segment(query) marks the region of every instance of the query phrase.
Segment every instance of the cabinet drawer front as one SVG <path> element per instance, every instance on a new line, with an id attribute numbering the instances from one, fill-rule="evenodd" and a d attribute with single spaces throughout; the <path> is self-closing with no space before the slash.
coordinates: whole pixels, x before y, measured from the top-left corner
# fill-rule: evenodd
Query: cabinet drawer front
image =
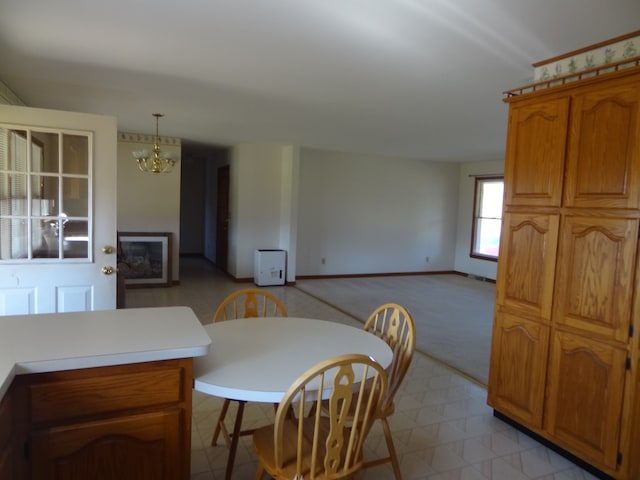
<path id="1" fill-rule="evenodd" d="M 58 375 L 55 380 L 35 383 L 29 386 L 29 394 L 31 402 L 32 422 L 45 422 L 132 409 L 180 402 L 183 397 L 183 369 L 175 367 L 127 373 L 115 373 L 111 375 L 89 376 L 78 378 L 70 371 L 70 378 Z"/>

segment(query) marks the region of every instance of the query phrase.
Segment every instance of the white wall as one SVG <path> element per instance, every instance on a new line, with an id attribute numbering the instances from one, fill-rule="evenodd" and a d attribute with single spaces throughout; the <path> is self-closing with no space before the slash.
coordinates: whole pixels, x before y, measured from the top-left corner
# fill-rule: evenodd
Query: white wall
<path id="1" fill-rule="evenodd" d="M 259 249 L 286 249 L 289 255 L 295 255 L 295 247 L 288 235 L 289 228 L 282 228 L 290 224 L 292 208 L 290 204 L 297 201 L 290 195 L 294 188 L 287 184 L 295 181 L 292 174 L 295 157 L 291 147 L 276 145 L 237 145 L 232 149 L 230 168 L 230 210 L 228 272 L 235 277 L 243 279 L 253 278 L 253 268 L 254 250 Z"/>
<path id="2" fill-rule="evenodd" d="M 457 216 L 459 165 L 454 163 L 435 162 L 339 153 L 309 149 L 301 149 L 299 185 L 297 276 L 440 271 L 453 269 Z"/>
<path id="3" fill-rule="evenodd" d="M 283 249 L 288 252 L 287 281 L 293 282 L 297 276 L 423 272 L 454 270 L 495 279 L 496 263 L 469 258 L 474 179 L 469 175 L 503 173 L 503 161 L 471 162 L 463 164 L 361 155 L 279 145 L 242 145 L 232 148 L 230 162 L 230 234 L 228 272 L 237 279 L 253 278 L 253 254 L 255 249 Z M 174 231 L 174 280 L 178 279 L 179 217 L 179 169 L 170 174 L 145 174 L 137 170 L 131 151 L 140 148 L 140 144 L 118 141 L 118 229 L 136 231 Z M 178 153 L 180 147 L 162 146 Z"/>
<path id="4" fill-rule="evenodd" d="M 117 231 L 132 232 L 173 232 L 172 265 L 172 276 L 174 281 L 179 280 L 180 209 L 180 169 L 179 162 L 171 173 L 157 174 L 141 172 L 131 152 L 144 149 L 152 150 L 155 137 L 135 134 L 118 133 L 117 215 Z M 181 148 L 180 139 L 161 138 L 160 146 L 161 150 L 173 153 L 176 158 L 180 158 Z"/>
<path id="5" fill-rule="evenodd" d="M 478 259 L 470 257 L 472 222 L 474 198 L 475 176 L 495 174 L 502 175 L 504 171 L 504 161 L 476 162 L 470 162 L 461 164 L 459 180 L 459 198 L 458 221 L 455 255 L 455 270 L 496 280 L 497 262 Z"/>

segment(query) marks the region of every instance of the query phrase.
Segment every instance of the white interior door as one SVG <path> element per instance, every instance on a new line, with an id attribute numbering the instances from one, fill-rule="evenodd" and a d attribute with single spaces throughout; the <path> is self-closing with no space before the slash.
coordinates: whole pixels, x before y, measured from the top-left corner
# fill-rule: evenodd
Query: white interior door
<path id="1" fill-rule="evenodd" d="M 12 106 L 0 105 L 0 315 L 43 313 L 114 309 L 116 304 L 116 191 L 117 123 L 114 117 Z"/>

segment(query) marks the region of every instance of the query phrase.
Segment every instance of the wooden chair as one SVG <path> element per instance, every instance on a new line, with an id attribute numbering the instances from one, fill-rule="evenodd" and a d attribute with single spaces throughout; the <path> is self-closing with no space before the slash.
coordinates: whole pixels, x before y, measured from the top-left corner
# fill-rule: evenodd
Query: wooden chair
<path id="1" fill-rule="evenodd" d="M 257 288 L 245 288 L 228 295 L 221 303 L 214 314 L 213 323 L 242 318 L 275 317 L 284 317 L 288 316 L 286 309 L 280 300 L 271 293 L 263 289 Z M 252 434 L 253 430 L 242 430 L 242 419 L 246 401 L 239 401 L 232 433 L 229 432 L 225 424 L 225 420 L 231 401 L 230 399 L 225 399 L 217 420 L 211 443 L 212 447 L 216 445 L 221 433 L 230 449 L 227 467 L 227 476 L 231 476 L 239 437 Z"/>
<path id="2" fill-rule="evenodd" d="M 265 471 L 274 479 L 334 480 L 350 478 L 363 466 L 362 452 L 363 444 L 373 421 L 381 415 L 380 411 L 387 394 L 387 374 L 381 366 L 370 357 L 360 354 L 346 354 L 324 361 L 308 370 L 296 380 L 285 394 L 277 410 L 274 424 L 256 430 L 253 435 L 253 444 L 259 463 L 254 480 L 261 480 Z M 320 405 L 324 396 L 329 407 L 328 414 L 324 414 Z"/>
<path id="3" fill-rule="evenodd" d="M 393 357 L 391 365 L 387 370 L 389 378 L 389 387 L 378 418 L 381 421 L 389 455 L 385 457 L 366 462 L 364 468 L 391 462 L 396 480 L 401 480 L 401 472 L 389 425 L 388 419 L 394 412 L 394 397 L 407 372 L 415 350 L 415 326 L 413 318 L 407 309 L 395 303 L 387 303 L 377 308 L 370 316 L 365 324 L 364 329 L 384 340 L 393 351 Z"/>
<path id="4" fill-rule="evenodd" d="M 214 315 L 213 322 L 236 319 L 240 318 L 288 316 L 285 308 L 281 301 L 273 294 L 263 289 L 257 288 L 246 288 L 237 291 L 231 294 L 224 299 L 218 307 Z"/>
<path id="5" fill-rule="evenodd" d="M 389 425 L 388 419 L 394 412 L 394 397 L 407 372 L 415 350 L 415 325 L 412 317 L 407 309 L 395 303 L 387 303 L 377 308 L 370 316 L 364 326 L 365 330 L 379 337 L 389 345 L 393 352 L 392 364 L 387 369 L 389 384 L 387 394 L 378 418 L 381 422 L 389 455 L 385 457 L 379 458 L 365 462 L 363 469 L 391 462 L 396 480 L 402 480 L 400 468 Z M 326 402 L 322 406 L 326 412 Z"/>

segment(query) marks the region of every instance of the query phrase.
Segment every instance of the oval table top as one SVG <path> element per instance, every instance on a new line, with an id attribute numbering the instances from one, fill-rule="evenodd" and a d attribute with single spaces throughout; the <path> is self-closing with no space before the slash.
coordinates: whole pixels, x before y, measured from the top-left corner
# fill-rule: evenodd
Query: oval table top
<path id="1" fill-rule="evenodd" d="M 392 351 L 384 341 L 363 329 L 324 320 L 290 317 L 265 317 L 261 318 L 237 319 L 208 324 L 204 326 L 212 341 L 208 355 L 194 358 L 195 390 L 212 395 L 233 400 L 279 403 L 283 395 L 293 382 L 305 371 L 322 361 L 335 356 L 350 353 L 359 353 L 371 356 L 386 369 L 392 362 Z"/>

